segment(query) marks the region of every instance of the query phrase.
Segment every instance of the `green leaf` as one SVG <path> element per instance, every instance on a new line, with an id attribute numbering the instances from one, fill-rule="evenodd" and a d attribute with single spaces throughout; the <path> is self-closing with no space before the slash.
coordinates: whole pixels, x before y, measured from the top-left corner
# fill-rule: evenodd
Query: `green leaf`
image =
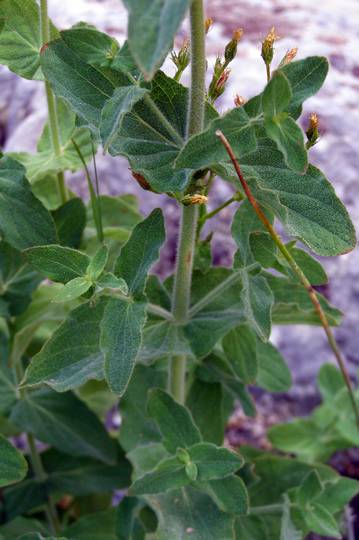
<path id="1" fill-rule="evenodd" d="M 314 469 L 305 477 L 300 486 L 297 493 L 296 498 L 300 506 L 305 510 L 310 509 L 307 508 L 307 504 L 319 497 L 323 493 L 324 489 L 322 483 L 318 474 Z"/>
<path id="2" fill-rule="evenodd" d="M 130 302 L 115 298 L 111 298 L 106 305 L 103 318 L 101 322 L 101 334 L 100 343 L 105 359 L 104 369 L 105 377 L 111 390 L 116 394 L 123 395 L 126 389 L 132 374 L 141 343 L 142 330 L 146 319 L 146 304 L 140 301 L 136 302 Z"/>
<path id="3" fill-rule="evenodd" d="M 190 4 L 189 0 L 154 0 L 150 5 L 144 0 L 124 0 L 124 3 L 127 8 L 129 13 L 128 34 L 130 49 L 137 63 L 141 70 L 145 75 L 147 79 L 151 79 L 156 71 L 161 65 L 172 45 L 176 33 L 185 15 L 186 11 Z"/>
<path id="4" fill-rule="evenodd" d="M 122 292 L 123 294 L 128 295 L 128 288 L 126 282 L 121 278 L 117 278 L 114 274 L 110 273 L 104 273 L 96 280 L 96 287 L 102 289 L 109 289 L 118 290 Z"/>
<path id="5" fill-rule="evenodd" d="M 88 266 L 90 262 L 90 258 L 85 254 L 79 251 L 58 245 L 50 245 L 46 246 L 40 246 L 28 249 L 24 252 L 30 264 L 45 277 L 53 281 L 66 283 L 76 278 L 85 276 Z"/>
<path id="6" fill-rule="evenodd" d="M 304 136 L 301 129 L 286 111 L 293 95 L 287 78 L 278 70 L 271 79 L 264 91 L 262 98 L 262 104 L 265 120 L 265 130 L 268 136 L 276 143 L 278 148 L 283 154 L 285 161 L 289 168 L 297 172 L 302 173 L 306 170 L 308 163 L 307 152 L 304 143 Z"/>
<path id="7" fill-rule="evenodd" d="M 153 264 L 158 259 L 160 249 L 165 240 L 165 235 L 163 215 L 161 209 L 155 209 L 147 218 L 135 227 L 129 240 L 123 248 L 119 257 L 116 263 L 115 273 L 118 277 L 122 277 L 128 285 L 129 291 L 134 297 L 140 297 L 144 290 L 148 272 Z"/>
<path id="8" fill-rule="evenodd" d="M 150 91 L 147 89 L 132 85 L 115 89 L 113 96 L 107 101 L 102 111 L 101 117 L 100 132 L 101 139 L 105 150 L 109 148 L 121 127 L 125 114 L 130 113 L 135 104 L 139 101 L 143 99 L 146 94 Z"/>
<path id="9" fill-rule="evenodd" d="M 62 205 L 52 212 L 53 219 L 54 219 L 59 239 L 61 245 L 72 248 L 79 248 L 86 223 L 86 209 L 84 204 L 80 198 L 72 198 L 63 205 Z"/>
<path id="10" fill-rule="evenodd" d="M 146 474 L 135 481 L 130 488 L 129 493 L 130 496 L 136 496 L 148 494 L 154 494 L 161 493 L 188 485 L 191 481 L 186 472 L 185 465 L 180 462 L 175 456 L 164 460 L 152 471 Z"/>
<path id="11" fill-rule="evenodd" d="M 41 522 L 35 519 L 26 518 L 22 517 L 19 517 L 8 522 L 0 527 L 0 536 L 1 540 L 18 540 L 19 535 L 27 533 L 36 530 L 46 535 L 48 531 L 46 526 Z"/>
<path id="12" fill-rule="evenodd" d="M 258 368 L 258 373 L 256 383 L 263 388 L 271 392 L 286 392 L 291 386 L 292 382 L 291 373 L 284 359 L 277 349 L 270 343 L 263 343 L 257 340 Z"/>
<path id="13" fill-rule="evenodd" d="M 286 246 L 295 260 L 298 265 L 302 270 L 312 285 L 322 285 L 328 283 L 328 278 L 326 273 L 324 269 L 318 261 L 312 257 L 306 252 L 300 249 L 296 248 L 293 242 L 289 242 Z M 283 257 L 279 253 L 278 260 L 283 267 L 284 267 L 284 271 L 290 278 L 294 279 L 294 272 L 290 269 L 288 264 Z"/>
<path id="14" fill-rule="evenodd" d="M 27 395 L 24 399 L 16 404 L 11 413 L 11 420 L 22 429 L 34 434 L 40 440 L 74 456 L 88 456 L 96 458 L 108 463 L 115 462 L 115 447 L 105 428 L 96 415 L 86 407 L 87 406 L 72 393 L 59 394 L 50 390 L 39 390 Z"/>
<path id="15" fill-rule="evenodd" d="M 174 490 L 165 494 L 149 497 L 149 501 L 157 516 L 159 524 L 156 533 L 156 539 L 161 540 L 233 540 L 233 518 L 228 514 L 221 512 L 208 495 L 201 493 L 196 490 L 187 487 L 181 490 Z"/>
<path id="16" fill-rule="evenodd" d="M 43 79 L 40 67 L 40 49 L 42 45 L 40 26 L 40 10 L 35 0 L 2 0 L 0 4 L 0 19 L 4 19 L 4 25 L 0 32 L 0 63 L 8 66 L 10 70 L 27 79 Z M 50 34 L 52 40 L 59 34 L 50 21 Z"/>
<path id="17" fill-rule="evenodd" d="M 297 282 L 279 277 L 266 273 L 266 278 L 269 285 L 274 294 L 275 302 L 272 313 L 273 323 L 285 325 L 290 324 L 302 324 L 321 325 L 320 321 L 307 292 L 301 284 Z M 323 296 L 317 293 L 319 301 L 328 319 L 330 325 L 337 326 L 341 323 L 342 313 L 331 305 Z"/>
<path id="18" fill-rule="evenodd" d="M 86 274 L 92 281 L 96 281 L 104 270 L 108 260 L 108 249 L 106 245 L 102 245 L 97 251 L 94 256 L 91 260 L 88 266 Z"/>
<path id="19" fill-rule="evenodd" d="M 204 440 L 219 445 L 223 443 L 225 424 L 225 419 L 223 409 L 223 392 L 221 384 L 217 383 L 208 383 L 196 378 L 193 382 L 191 386 L 187 397 L 186 404 L 190 411 L 196 424 L 200 430 Z M 210 417 L 210 422 L 207 421 Z"/>
<path id="20" fill-rule="evenodd" d="M 56 243 L 56 233 L 54 223 L 50 214 L 45 208 L 39 200 L 35 198 L 31 191 L 30 185 L 25 177 L 25 170 L 22 165 L 10 158 L 5 156 L 0 159 L 0 232 L 4 240 L 14 247 L 21 250 L 32 246 Z"/>
<path id="21" fill-rule="evenodd" d="M 227 159 L 228 156 L 222 143 L 216 135 L 216 130 L 221 130 L 227 138 L 233 149 L 237 157 L 241 158 L 243 155 L 254 151 L 257 147 L 254 126 L 254 122 L 247 114 L 243 108 L 236 108 L 223 116 L 212 121 L 204 132 L 190 138 L 181 151 L 175 162 L 176 168 L 187 168 L 195 170 L 207 167 Z"/>
<path id="22" fill-rule="evenodd" d="M 191 461 L 196 464 L 198 471 L 198 481 L 205 481 L 223 478 L 230 475 L 238 470 L 243 466 L 244 462 L 243 458 L 238 454 L 223 447 L 219 447 L 209 443 L 201 442 L 187 448 Z"/>
<path id="23" fill-rule="evenodd" d="M 23 384 L 29 386 L 44 384 L 48 385 L 58 392 L 63 392 L 80 386 L 90 379 L 100 380 L 104 377 L 103 370 L 104 356 L 100 348 L 100 323 L 103 317 L 107 299 L 103 298 L 95 303 L 88 302 L 71 311 L 64 323 L 57 329 L 38 354 L 34 356 L 25 373 Z"/>
<path id="24" fill-rule="evenodd" d="M 154 421 L 146 413 L 147 394 L 149 389 L 155 387 L 165 387 L 166 379 L 166 374 L 161 371 L 157 371 L 139 364 L 135 368 L 134 372 L 125 395 L 121 400 L 121 412 L 122 422 L 119 437 L 120 444 L 127 452 L 142 445 L 146 445 L 151 442 L 161 441 L 161 436 Z"/>
<path id="25" fill-rule="evenodd" d="M 45 77 L 51 84 L 56 95 L 64 99 L 77 114 L 84 120 L 86 125 L 96 130 L 100 122 L 102 109 L 106 101 L 112 96 L 114 89 L 113 83 L 103 75 L 100 69 L 93 67 L 85 62 L 78 54 L 67 45 L 63 39 L 59 39 L 51 42 L 42 52 L 41 57 L 41 64 Z"/>
<path id="26" fill-rule="evenodd" d="M 120 49 L 118 42 L 112 37 L 107 34 L 96 29 L 96 27 L 86 23 L 81 22 L 67 30 L 61 32 L 61 36 L 68 46 L 72 49 L 89 64 L 95 67 L 110 68 L 115 57 Z"/>
<path id="27" fill-rule="evenodd" d="M 337 367 L 331 364 L 324 364 L 320 369 L 318 377 L 318 387 L 324 401 L 332 401 L 338 393 L 340 391 L 345 387 L 345 383 L 343 377 L 341 373 Z"/>
<path id="28" fill-rule="evenodd" d="M 88 291 L 92 286 L 92 282 L 87 278 L 82 277 L 78 277 L 73 279 L 65 284 L 58 292 L 54 297 L 52 301 L 60 303 L 68 302 L 78 298 Z"/>
<path id="29" fill-rule="evenodd" d="M 37 146 L 37 154 L 31 154 L 22 152 L 10 154 L 17 160 L 25 166 L 26 170 L 26 175 L 31 183 L 35 183 L 46 175 L 68 170 L 74 171 L 83 169 L 83 164 L 72 141 L 74 139 L 81 152 L 82 155 L 87 162 L 92 156 L 92 142 L 91 135 L 88 129 L 76 127 L 76 115 L 65 101 L 57 100 L 57 110 L 59 131 L 60 155 L 56 154 L 53 146 L 49 123 L 46 124 Z"/>
<path id="30" fill-rule="evenodd" d="M 162 435 L 165 448 L 171 453 L 175 453 L 178 448 L 189 447 L 201 441 L 201 436 L 197 427 L 194 423 L 189 411 L 184 407 L 176 402 L 171 396 L 162 390 L 158 389 L 150 390 L 147 407 L 149 415 L 156 420 Z"/>
<path id="31" fill-rule="evenodd" d="M 244 482 L 240 477 L 233 475 L 224 478 L 208 481 L 208 487 L 210 496 L 221 510 L 228 513 L 239 515 L 247 514 L 249 509 L 249 500 L 247 491 Z"/>
<path id="32" fill-rule="evenodd" d="M 21 481 L 25 476 L 27 471 L 27 463 L 23 455 L 4 438 L 0 434 L 0 450 L 1 454 L 0 475 L 0 485 L 1 487 Z"/>
<path id="33" fill-rule="evenodd" d="M 324 57 L 314 56 L 290 63 L 279 70 L 288 78 L 292 92 L 292 96 L 289 111 L 294 118 L 298 118 L 301 114 L 303 102 L 307 99 L 316 94 L 323 84 L 328 72 L 329 67 L 328 60 Z"/>
<path id="34" fill-rule="evenodd" d="M 346 209 L 336 196 L 333 188 L 320 170 L 311 165 L 303 175 L 287 169 L 280 153 L 269 139 L 258 139 L 258 150 L 243 157 L 241 163 L 243 173 L 248 182 L 253 193 L 259 203 L 273 211 L 278 218 L 283 224 L 288 235 L 298 238 L 319 255 L 329 256 L 338 255 L 352 250 L 355 245 L 355 232 Z M 219 175 L 229 180 L 241 189 L 238 178 L 232 167 L 228 165 L 213 168 Z"/>
<path id="35" fill-rule="evenodd" d="M 136 532 L 141 525 L 136 515 L 140 509 L 139 499 L 129 497 L 125 497 L 120 503 L 117 509 L 116 530 L 117 536 L 117 540 L 144 540 L 145 536 L 144 530 L 143 532 L 143 536 L 136 536 Z"/>
<path id="36" fill-rule="evenodd" d="M 256 379 L 258 370 L 257 347 L 257 340 L 251 329 L 246 325 L 241 325 L 229 332 L 222 341 L 222 345 L 227 359 L 236 375 L 246 384 L 253 384 Z"/>
<path id="37" fill-rule="evenodd" d="M 274 297 L 272 292 L 265 277 L 261 275 L 253 275 L 243 269 L 242 276 L 242 285 L 243 287 L 241 297 L 243 303 L 245 318 L 250 326 L 254 329 L 258 336 L 264 341 L 268 340 L 271 332 L 271 314 L 274 301 Z"/>
<path id="38" fill-rule="evenodd" d="M 291 518 L 290 509 L 290 502 L 288 497 L 286 494 L 285 499 L 283 506 L 283 512 L 281 522 L 280 540 L 302 540 L 302 533 L 296 529 Z"/>
<path id="39" fill-rule="evenodd" d="M 27 264 L 26 260 L 21 253 L 4 242 L 0 242 L 0 298 L 6 303 L 9 314 L 13 316 L 19 316 L 27 307 L 31 300 L 31 296 L 39 283 L 40 279 L 37 273 Z"/>
<path id="40" fill-rule="evenodd" d="M 342 538 L 338 525 L 335 519 L 329 511 L 319 504 L 313 503 L 311 506 L 311 511 L 306 511 L 304 516 L 306 524 L 311 531 L 316 533 L 322 535 L 333 537 L 338 539 Z"/>

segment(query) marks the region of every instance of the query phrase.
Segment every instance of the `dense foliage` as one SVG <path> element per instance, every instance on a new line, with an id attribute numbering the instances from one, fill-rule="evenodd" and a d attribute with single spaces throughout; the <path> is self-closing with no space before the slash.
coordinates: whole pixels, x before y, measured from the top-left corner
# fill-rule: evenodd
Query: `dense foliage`
<path id="1" fill-rule="evenodd" d="M 269 76 L 262 93 L 220 116 L 214 104 L 223 91 L 241 34 L 237 33 L 217 60 L 206 102 L 196 81 L 196 61 L 200 72 L 206 61 L 199 53 L 204 32 L 201 0 L 123 0 L 129 14 L 128 40 L 120 47 L 115 39 L 82 22 L 60 33 L 48 19 L 46 0 L 0 0 L 0 62 L 22 77 L 45 84 L 49 114 L 35 154 L 13 153 L 0 158 L 0 479 L 2 490 L 0 539 L 135 540 L 300 540 L 310 532 L 341 539 L 344 507 L 358 491 L 357 481 L 342 477 L 324 463 L 336 449 L 358 445 L 354 411 L 342 373 L 326 365 L 318 377 L 324 403 L 310 418 L 271 428 L 269 438 L 282 453 L 242 447 L 239 453 L 223 445 L 227 421 L 236 403 L 248 416 L 255 417 L 255 404 L 248 387 L 254 385 L 270 392 L 285 392 L 291 387 L 291 374 L 283 357 L 270 341 L 272 325 L 305 324 L 331 326 L 339 325 L 342 314 L 312 287 L 327 283 L 325 269 L 308 253 L 335 257 L 355 248 L 355 232 L 347 212 L 325 175 L 308 161 L 308 151 L 318 136 L 314 119 L 306 138 L 298 122 L 304 101 L 320 90 L 329 69 L 326 59 L 316 56 L 293 62 L 288 55 L 272 73 L 274 31 L 263 42 L 262 54 Z M 87 165 L 99 145 L 113 156 L 125 156 L 141 187 L 176 199 L 184 212 L 176 275 L 162 281 L 150 272 L 167 237 L 162 210 L 156 209 L 144 219 L 133 196 L 112 197 L 100 195 L 101 179 L 93 181 Z M 202 238 L 201 227 L 208 218 L 205 203 L 215 176 L 233 185 L 236 192 L 231 202 L 237 206 L 231 230 L 237 249 L 232 269 L 211 265 L 211 237 Z M 160 70 L 189 7 L 191 11 L 193 68 L 191 91 L 179 81 L 189 62 L 188 43 L 171 56 L 178 69 L 174 79 Z M 91 202 L 86 204 L 67 188 L 63 173 L 83 169 L 86 174 Z M 246 183 L 241 181 L 217 132 L 223 133 L 239 162 Z M 293 240 L 284 246 L 272 230 L 276 219 Z M 26 434 L 25 458 L 7 439 Z M 108 411 L 119 403 L 121 426 L 109 426 Z M 263 208 L 267 224 L 255 210 L 248 193 Z M 114 490 L 125 490 L 118 507 L 112 502 Z"/>

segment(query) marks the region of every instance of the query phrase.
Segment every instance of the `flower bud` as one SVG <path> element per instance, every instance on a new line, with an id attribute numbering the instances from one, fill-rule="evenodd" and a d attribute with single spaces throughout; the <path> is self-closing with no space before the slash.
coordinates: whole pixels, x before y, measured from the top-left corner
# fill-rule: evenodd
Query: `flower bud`
<path id="1" fill-rule="evenodd" d="M 183 72 L 188 66 L 190 62 L 190 44 L 188 39 L 184 40 L 184 41 L 182 46 L 178 53 L 172 50 L 171 57 L 172 61 L 177 68 L 177 72 L 175 78 L 177 80 L 179 80 L 180 76 Z"/>
<path id="2" fill-rule="evenodd" d="M 208 198 L 205 196 L 201 194 L 195 194 L 191 195 L 189 194 L 184 196 L 181 200 L 181 202 L 184 206 L 188 206 L 205 204 L 208 202 Z"/>
<path id="3" fill-rule="evenodd" d="M 234 99 L 234 103 L 236 107 L 241 107 L 246 103 L 246 99 L 238 94 L 237 94 Z"/>
<path id="4" fill-rule="evenodd" d="M 278 67 L 279 69 L 292 62 L 296 56 L 298 51 L 298 48 L 293 48 L 289 50 L 288 50 L 286 54 L 285 54 Z"/>
<path id="5" fill-rule="evenodd" d="M 217 99 L 224 93 L 227 81 L 232 70 L 228 69 L 224 69 L 224 70 L 218 79 L 213 78 L 213 79 L 209 88 L 209 97 L 212 101 L 213 102 Z"/>
<path id="6" fill-rule="evenodd" d="M 237 29 L 233 34 L 232 40 L 228 43 L 225 49 L 225 66 L 228 66 L 230 62 L 234 59 L 237 53 L 238 44 L 241 39 L 243 35 L 243 30 L 241 29 Z"/>
<path id="7" fill-rule="evenodd" d="M 264 61 L 266 65 L 270 65 L 273 59 L 274 51 L 274 42 L 280 39 L 278 35 L 276 34 L 275 27 L 271 27 L 273 28 L 271 29 L 262 43 L 262 50 L 261 54 Z"/>
<path id="8" fill-rule="evenodd" d="M 208 34 L 208 33 L 212 27 L 213 25 L 213 19 L 211 18 L 207 18 L 205 21 L 205 33 Z"/>
<path id="9" fill-rule="evenodd" d="M 316 113 L 312 113 L 310 116 L 309 122 L 309 126 L 306 132 L 307 138 L 307 146 L 306 144 L 307 149 L 311 148 L 313 146 L 318 142 L 319 136 L 319 121 L 318 117 Z"/>
<path id="10" fill-rule="evenodd" d="M 194 482 L 195 481 L 197 480 L 198 474 L 198 469 L 195 463 L 194 462 L 190 462 L 186 464 L 185 469 L 186 474 L 189 479 Z"/>

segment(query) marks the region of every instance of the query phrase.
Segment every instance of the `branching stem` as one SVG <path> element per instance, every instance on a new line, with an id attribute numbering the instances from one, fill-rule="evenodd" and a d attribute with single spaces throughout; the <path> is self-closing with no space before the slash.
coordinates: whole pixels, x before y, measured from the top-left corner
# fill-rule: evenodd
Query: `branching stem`
<path id="1" fill-rule="evenodd" d="M 203 0 L 193 0 L 190 9 L 191 35 L 191 86 L 189 108 L 187 124 L 187 138 L 202 131 L 204 123 L 205 97 L 205 75 L 206 71 L 205 42 L 204 11 Z M 196 239 L 196 235 L 198 220 L 198 206 L 182 206 L 182 213 L 178 246 L 172 307 L 172 312 L 175 320 L 180 323 L 186 320 L 188 313 L 190 302 L 193 262 Z M 173 364 L 170 368 L 170 388 L 175 398 L 183 404 L 185 397 L 186 357 L 180 356 L 173 359 Z"/>
<path id="2" fill-rule="evenodd" d="M 359 409 L 356 402 L 350 378 L 345 362 L 329 324 L 328 320 L 321 306 L 316 293 L 311 284 L 286 247 L 265 215 L 259 204 L 253 195 L 249 186 L 243 176 L 240 166 L 228 141 L 221 131 L 217 131 L 217 135 L 225 147 L 237 174 L 244 191 L 249 201 L 257 215 L 269 233 L 278 248 L 306 290 L 317 313 L 327 337 L 328 342 L 334 354 L 346 385 L 359 430 Z"/>

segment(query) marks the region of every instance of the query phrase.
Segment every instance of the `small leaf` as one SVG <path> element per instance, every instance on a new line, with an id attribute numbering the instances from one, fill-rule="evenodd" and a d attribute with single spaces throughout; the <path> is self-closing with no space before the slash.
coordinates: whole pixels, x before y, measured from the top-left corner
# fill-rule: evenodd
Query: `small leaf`
<path id="1" fill-rule="evenodd" d="M 90 258 L 85 254 L 79 251 L 58 245 L 50 245 L 46 246 L 39 246 L 34 248 L 30 248 L 24 251 L 25 254 L 30 264 L 45 277 L 53 281 L 66 283 L 76 278 L 85 276 L 87 268 L 90 262 Z"/>
<path id="2" fill-rule="evenodd" d="M 294 118 L 298 118 L 301 114 L 303 102 L 307 99 L 316 94 L 323 84 L 327 75 L 329 67 L 328 60 L 324 57 L 314 56 L 290 63 L 279 70 L 287 77 L 291 86 L 292 94 L 289 111 Z"/>
<path id="3" fill-rule="evenodd" d="M 225 427 L 225 417 L 223 409 L 223 392 L 221 384 L 216 382 L 212 383 L 203 381 L 196 377 L 191 386 L 186 400 L 186 404 L 190 411 L 196 424 L 200 431 L 204 440 L 218 445 L 223 443 Z M 208 423 L 208 418 L 212 419 Z"/>
<path id="4" fill-rule="evenodd" d="M 115 272 L 116 276 L 123 278 L 128 286 L 130 294 L 136 297 L 141 296 L 144 290 L 148 272 L 153 264 L 158 258 L 160 249 L 165 240 L 165 234 L 163 216 L 161 209 L 155 209 L 147 218 L 135 227 L 129 240 L 123 248 L 119 257 L 116 263 Z"/>
<path id="5" fill-rule="evenodd" d="M 291 518 L 290 511 L 290 502 L 288 497 L 286 494 L 283 506 L 283 512 L 281 522 L 280 540 L 302 540 L 302 533 L 296 529 Z"/>
<path id="6" fill-rule="evenodd" d="M 258 370 L 257 349 L 257 340 L 251 329 L 246 325 L 241 325 L 228 333 L 222 341 L 223 349 L 229 363 L 236 374 L 245 384 L 252 384 L 256 379 Z"/>
<path id="7" fill-rule="evenodd" d="M 22 429 L 34 434 L 40 440 L 74 456 L 88 456 L 96 458 L 108 463 L 114 462 L 116 453 L 114 443 L 99 419 L 87 406 L 72 393 L 59 394 L 51 390 L 39 390 L 27 395 L 25 399 L 18 402 L 13 409 L 11 415 L 11 420 Z"/>
<path id="8" fill-rule="evenodd" d="M 198 471 L 198 480 L 201 481 L 223 478 L 230 475 L 238 470 L 243 466 L 244 462 L 243 458 L 238 454 L 225 448 L 216 446 L 214 444 L 201 442 L 203 443 L 198 443 L 188 448 L 188 452 L 192 462 L 196 464 Z"/>
<path id="9" fill-rule="evenodd" d="M 92 283 L 87 278 L 81 277 L 77 277 L 66 283 L 58 292 L 54 297 L 52 301 L 59 303 L 68 302 L 80 297 L 85 293 L 92 287 Z"/>
<path id="10" fill-rule="evenodd" d="M 223 116 L 212 121 L 204 132 L 190 138 L 179 154 L 175 162 L 176 168 L 187 168 L 195 170 L 207 167 L 224 160 L 228 157 L 226 151 L 221 142 L 216 135 L 216 130 L 221 130 L 225 135 L 232 146 L 233 150 L 239 158 L 243 155 L 252 152 L 256 149 L 256 143 L 255 132 L 252 120 L 248 116 L 243 108 L 236 108 Z"/>
<path id="11" fill-rule="evenodd" d="M 90 379 L 100 380 L 104 377 L 103 372 L 104 357 L 100 347 L 100 326 L 107 300 L 103 298 L 94 304 L 86 303 L 71 311 L 67 318 L 54 333 L 38 354 L 34 356 L 25 373 L 23 385 L 32 386 L 42 384 L 46 384 L 58 392 L 63 392 L 80 386 Z"/>
<path id="12" fill-rule="evenodd" d="M 172 45 L 176 33 L 185 15 L 187 9 L 190 3 L 189 0 L 155 0 L 149 5 L 146 0 L 124 0 L 124 3 L 127 8 L 129 13 L 128 34 L 129 43 L 131 51 L 139 67 L 148 79 L 152 78 L 156 70 L 160 67 Z"/>
<path id="13" fill-rule="evenodd" d="M 186 470 L 186 466 L 181 463 L 175 456 L 164 460 L 152 471 L 137 479 L 130 488 L 129 493 L 130 496 L 138 496 L 138 495 L 163 493 L 169 490 L 180 488 L 188 484 L 192 481 Z"/>
<path id="14" fill-rule="evenodd" d="M 178 448 L 189 447 L 201 441 L 201 436 L 197 427 L 194 423 L 189 412 L 186 408 L 179 404 L 168 394 L 162 390 L 158 389 L 150 390 L 147 407 L 149 415 L 155 419 L 162 434 L 164 447 L 171 453 L 175 453 Z"/>
<path id="15" fill-rule="evenodd" d="M 342 375 L 336 366 L 329 364 L 324 364 L 320 369 L 318 377 L 318 384 L 319 390 L 324 400 L 332 401 L 338 393 L 340 391 L 344 388 L 345 384 L 344 380 Z"/>
<path id="16" fill-rule="evenodd" d="M 308 510 L 307 504 L 319 497 L 324 490 L 323 486 L 317 471 L 313 470 L 305 477 L 300 486 L 297 493 L 297 500 L 299 504 L 304 510 Z"/>
<path id="17" fill-rule="evenodd" d="M 190 462 L 185 465 L 185 471 L 187 476 L 191 482 L 193 482 L 197 480 L 198 474 L 198 469 L 196 464 L 192 462 Z"/>
<path id="18" fill-rule="evenodd" d="M 101 113 L 100 134 L 105 151 L 108 149 L 117 133 L 121 128 L 122 122 L 125 114 L 130 113 L 135 104 L 142 99 L 149 93 L 149 89 L 142 88 L 132 85 L 115 89 L 113 96 L 107 101 Z"/>
<path id="19" fill-rule="evenodd" d="M 304 516 L 303 516 L 308 527 L 311 531 L 316 533 L 322 535 L 333 537 L 338 539 L 342 538 L 338 525 L 335 519 L 332 514 L 321 505 L 314 502 L 311 506 L 311 510 L 305 512 Z"/>
<path id="20" fill-rule="evenodd" d="M 244 270 L 242 271 L 242 285 L 243 287 L 241 297 L 243 302 L 245 317 L 249 324 L 263 341 L 268 340 L 271 332 L 271 322 L 272 318 L 271 314 L 274 301 L 274 297 L 272 292 L 265 277 L 261 275 L 252 275 Z"/>
<path id="21" fill-rule="evenodd" d="M 0 434 L 0 451 L 1 455 L 0 472 L 0 486 L 3 487 L 21 481 L 26 476 L 27 468 L 27 462 L 21 453 Z"/>
<path id="22" fill-rule="evenodd" d="M 125 281 L 121 278 L 116 277 L 113 273 L 107 272 L 109 273 L 104 273 L 98 278 L 96 282 L 96 286 L 102 289 L 112 289 L 121 291 L 123 294 L 128 295 L 128 287 Z"/>
<path id="23" fill-rule="evenodd" d="M 130 302 L 115 298 L 110 298 L 106 306 L 101 324 L 101 333 L 100 344 L 105 358 L 104 371 L 106 380 L 111 390 L 120 396 L 124 394 L 131 377 L 141 343 L 142 333 L 146 318 L 146 304 L 143 302 Z"/>
<path id="24" fill-rule="evenodd" d="M 0 32 L 0 64 L 7 65 L 11 71 L 24 78 L 42 80 L 43 76 L 40 67 L 40 49 L 43 44 L 41 39 L 40 22 L 40 10 L 35 0 L 2 0 L 0 4 L 0 19 L 3 19 L 4 25 Z M 52 40 L 59 34 L 50 21 L 50 34 Z"/>
<path id="25" fill-rule="evenodd" d="M 240 477 L 233 475 L 223 478 L 209 481 L 208 484 L 209 494 L 214 501 L 221 510 L 228 513 L 239 515 L 247 514 L 249 509 L 249 499 L 247 490 L 243 481 Z"/>
<path id="26" fill-rule="evenodd" d="M 257 384 L 263 388 L 271 392 L 286 392 L 291 386 L 292 382 L 291 373 L 284 359 L 277 349 L 270 343 L 263 343 L 257 340 L 258 367 Z"/>
<path id="27" fill-rule="evenodd" d="M 11 245 L 17 249 L 21 250 L 33 246 L 55 243 L 57 238 L 54 222 L 50 214 L 38 199 L 32 194 L 30 185 L 25 177 L 25 170 L 23 166 L 16 161 L 8 157 L 2 157 L 0 160 L 0 230 L 2 238 Z"/>
<path id="28" fill-rule="evenodd" d="M 108 260 L 108 249 L 106 245 L 102 245 L 97 251 L 94 256 L 91 260 L 88 266 L 86 273 L 88 277 L 89 277 L 91 281 L 96 281 L 104 270 Z"/>

